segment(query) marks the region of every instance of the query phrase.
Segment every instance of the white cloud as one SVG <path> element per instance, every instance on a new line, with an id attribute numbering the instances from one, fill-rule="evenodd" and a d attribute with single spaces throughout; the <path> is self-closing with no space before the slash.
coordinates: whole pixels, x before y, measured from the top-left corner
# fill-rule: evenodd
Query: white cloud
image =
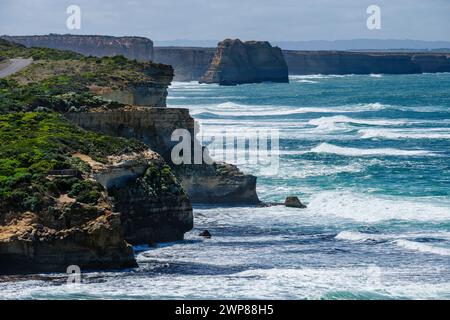
<path id="1" fill-rule="evenodd" d="M 373 38 L 404 38 L 428 40 L 450 40 L 450 20 L 448 16 L 450 9 L 450 1 L 444 0 L 343 0 L 337 1 L 315 0 L 149 0 L 109 0 L 0 0 L 0 34 L 32 34 L 63 33 L 70 32 L 65 27 L 66 14 L 65 10 L 68 5 L 75 4 L 82 8 L 83 28 L 79 33 L 90 34 L 133 35 L 146 36 L 156 40 L 171 39 L 222 39 L 228 37 L 239 37 L 244 39 L 291 40 Z M 366 29 L 366 7 L 371 4 L 380 5 L 382 12 L 382 30 L 370 31 Z"/>

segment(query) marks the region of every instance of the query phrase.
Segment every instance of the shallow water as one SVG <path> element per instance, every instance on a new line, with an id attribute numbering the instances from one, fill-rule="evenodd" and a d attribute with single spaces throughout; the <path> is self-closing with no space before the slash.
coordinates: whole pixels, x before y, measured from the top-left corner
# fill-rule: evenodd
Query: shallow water
<path id="1" fill-rule="evenodd" d="M 170 90 L 168 102 L 170 107 L 187 107 L 207 132 L 233 128 L 251 135 L 263 129 L 279 129 L 280 166 L 269 169 L 256 165 L 241 165 L 244 171 L 258 175 L 258 192 L 261 200 L 281 202 L 287 195 L 296 194 L 308 205 L 308 209 L 300 210 L 281 207 L 261 208 L 195 207 L 196 227 L 183 242 L 161 245 L 157 248 L 136 247 L 140 269 L 119 272 L 83 274 L 83 284 L 77 287 L 65 285 L 64 275 L 0 279 L 0 298 L 72 298 L 205 299 L 270 298 L 293 299 L 450 299 L 450 73 L 416 75 L 326 76 L 319 75 L 291 77 L 291 84 L 265 84 L 224 87 L 194 83 L 174 83 Z M 213 239 L 206 240 L 196 235 L 206 228 L 213 234 Z"/>

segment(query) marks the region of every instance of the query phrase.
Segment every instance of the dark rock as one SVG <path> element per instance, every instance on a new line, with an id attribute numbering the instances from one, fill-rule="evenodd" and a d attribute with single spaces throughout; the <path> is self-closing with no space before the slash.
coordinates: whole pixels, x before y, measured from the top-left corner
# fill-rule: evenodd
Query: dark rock
<path id="1" fill-rule="evenodd" d="M 215 56 L 211 63 L 208 70 L 200 80 L 201 83 L 217 83 L 221 85 L 232 85 L 248 83 L 275 82 L 280 82 L 285 83 L 289 82 L 287 65 L 280 48 L 271 46 L 269 42 L 255 41 L 242 42 L 238 39 L 235 40 L 227 39 L 218 44 Z"/>
<path id="2" fill-rule="evenodd" d="M 400 74 L 446 72 L 450 72 L 450 54 L 446 53 L 404 52 L 360 52 L 338 51 L 304 51 L 282 50 L 289 70 L 289 74 L 294 75 L 321 74 Z M 214 48 L 164 47 L 155 47 L 155 61 L 172 65 L 175 70 L 175 80 L 180 81 L 188 81 L 199 80 L 207 71 L 214 57 Z"/>
<path id="3" fill-rule="evenodd" d="M 319 74 L 413 74 L 427 72 L 450 72 L 450 55 L 443 53 L 428 53 L 400 52 L 353 52 L 331 51 L 293 51 L 285 50 L 283 53 L 289 68 L 289 74 L 296 75 Z"/>
<path id="4" fill-rule="evenodd" d="M 210 238 L 212 237 L 211 233 L 207 230 L 205 230 L 198 235 L 201 237 Z"/>
<path id="5" fill-rule="evenodd" d="M 301 203 L 301 202 L 298 197 L 294 196 L 288 196 L 285 201 L 285 205 L 286 207 L 297 208 L 307 208 L 307 206 Z"/>

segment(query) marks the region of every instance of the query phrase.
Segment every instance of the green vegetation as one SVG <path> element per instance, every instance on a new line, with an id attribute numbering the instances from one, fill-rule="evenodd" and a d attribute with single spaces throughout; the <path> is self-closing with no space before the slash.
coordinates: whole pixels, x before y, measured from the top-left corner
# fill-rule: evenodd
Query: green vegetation
<path id="1" fill-rule="evenodd" d="M 171 67 L 152 63 L 141 63 L 129 60 L 121 56 L 100 58 L 83 56 L 74 52 L 37 48 L 26 48 L 0 39 L 0 57 L 11 58 L 33 58 L 34 62 L 23 70 L 0 81 L 0 222 L 3 215 L 10 211 L 57 212 L 58 200 L 62 195 L 75 199 L 72 209 L 84 212 L 91 210 L 95 213 L 95 208 L 104 193 L 103 187 L 96 182 L 85 180 L 86 174 L 90 172 L 90 167 L 80 159 L 71 156 L 75 153 L 81 153 L 89 156 L 96 161 L 105 163 L 108 156 L 142 151 L 148 148 L 138 141 L 111 137 L 83 130 L 67 121 L 60 113 L 71 112 L 84 112 L 94 108 L 111 109 L 125 106 L 123 104 L 105 101 L 91 92 L 92 87 L 104 87 L 115 90 L 129 87 L 138 84 L 171 81 Z M 150 167 L 145 176 L 135 182 L 135 188 L 140 190 L 147 189 L 146 195 L 160 195 L 168 192 L 177 193 L 184 192 L 167 165 Z M 89 208 L 88 210 L 80 209 L 80 204 Z"/>
<path id="2" fill-rule="evenodd" d="M 102 188 L 96 183 L 83 180 L 81 173 L 86 172 L 86 166 L 71 157 L 73 153 L 78 152 L 88 155 L 95 160 L 103 163 L 107 161 L 106 157 L 110 155 L 117 155 L 129 152 L 139 152 L 146 149 L 145 145 L 137 141 L 111 137 L 86 131 L 71 124 L 60 115 L 55 113 L 32 112 L 34 113 L 16 113 L 0 116 L 0 136 L 2 140 L 0 147 L 0 212 L 16 209 L 38 211 L 50 206 L 59 195 L 67 193 L 81 203 L 94 204 L 99 199 Z M 79 176 L 50 179 L 49 174 L 54 170 L 65 170 L 73 169 L 81 172 Z"/>
<path id="3" fill-rule="evenodd" d="M 53 49 L 43 48 L 30 48 L 1 39 L 0 40 L 0 48 L 1 56 L 7 58 L 33 58 L 33 60 L 57 60 L 80 59 L 83 55 L 70 51 L 66 51 Z"/>
<path id="4" fill-rule="evenodd" d="M 109 88 L 113 90 L 125 89 L 131 86 L 152 82 L 159 77 L 167 77 L 168 66 L 163 67 L 150 62 L 144 63 L 129 60 L 122 56 L 98 58 L 94 57 L 86 57 L 76 54 L 66 57 L 64 51 L 46 52 L 47 49 L 29 48 L 13 45 L 7 49 L 0 45 L 0 56 L 14 57 L 27 56 L 19 53 L 23 51 L 28 53 L 42 50 L 48 55 L 43 55 L 44 60 L 35 62 L 19 72 L 4 79 L 0 79 L 0 114 L 23 111 L 39 111 L 47 109 L 59 112 L 78 112 L 100 107 L 108 109 L 123 107 L 120 103 L 105 101 L 100 97 L 93 94 L 89 87 L 93 86 Z"/>
<path id="5" fill-rule="evenodd" d="M 69 76 L 61 75 L 44 80 L 40 82 L 21 85 L 14 80 L 0 79 L 0 114 L 4 114 L 10 112 L 51 110 L 59 112 L 65 112 L 72 111 L 72 112 L 83 111 L 92 108 L 103 106 L 107 108 L 121 107 L 122 105 L 118 103 L 107 102 L 89 92 L 87 88 L 83 84 L 77 76 Z"/>
<path id="6" fill-rule="evenodd" d="M 140 197 L 145 197 L 151 199 L 162 199 L 166 196 L 173 197 L 179 195 L 185 195 L 185 192 L 168 165 L 163 162 L 156 162 L 149 166 L 144 176 L 138 179 L 124 188 L 109 190 L 109 194 L 115 198 L 118 202 L 127 203 L 129 200 L 130 194 L 137 195 Z"/>

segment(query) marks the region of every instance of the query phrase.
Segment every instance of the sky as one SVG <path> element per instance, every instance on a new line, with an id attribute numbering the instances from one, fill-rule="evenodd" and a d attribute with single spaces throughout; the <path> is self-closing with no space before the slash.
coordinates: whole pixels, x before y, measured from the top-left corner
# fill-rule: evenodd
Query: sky
<path id="1" fill-rule="evenodd" d="M 53 33 L 98 34 L 121 36 L 127 35 L 142 36 L 155 40 L 173 40 L 177 39 L 210 40 L 229 38 L 240 38 L 244 40 L 294 41 L 315 40 L 332 40 L 366 38 L 371 39 L 408 39 L 438 41 L 450 41 L 450 0 L 211 0 L 25 0 L 0 0 L 0 34 L 17 35 L 28 35 Z M 65 11 L 69 5 L 78 5 L 81 9 L 81 30 L 70 30 L 65 26 L 68 15 Z M 369 16 L 366 12 L 369 5 L 378 5 L 381 10 L 381 30 L 368 30 L 366 23 Z"/>

